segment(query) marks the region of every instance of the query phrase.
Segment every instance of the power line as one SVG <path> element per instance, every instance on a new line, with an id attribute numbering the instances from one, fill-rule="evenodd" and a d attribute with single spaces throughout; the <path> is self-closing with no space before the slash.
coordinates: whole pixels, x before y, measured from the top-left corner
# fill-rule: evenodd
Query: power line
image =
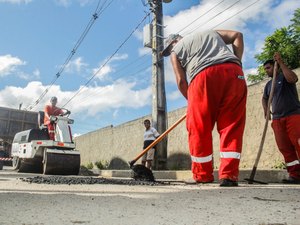
<path id="1" fill-rule="evenodd" d="M 92 93 L 88 95 L 83 97 L 85 99 L 80 100 L 81 105 L 84 102 L 88 101 L 87 99 L 91 96 L 96 94 L 99 95 L 99 94 L 104 92 L 106 90 L 103 88 L 99 90 Z M 138 74 L 139 74 L 147 69 L 152 65 L 150 64 L 151 65 L 147 65 L 141 68 L 137 71 L 129 75 L 126 76 L 128 77 L 133 77 Z M 120 77 L 116 77 L 115 79 L 119 79 L 123 76 L 118 76 Z M 79 93 L 81 94 L 84 92 Z"/>
<path id="2" fill-rule="evenodd" d="M 261 0 L 257 0 L 238 12 L 228 18 L 220 23 L 213 27 L 214 28 L 227 21 L 237 15 L 249 8 Z M 229 9 L 234 6 L 234 5 L 238 3 L 236 1 L 235 3 L 228 7 L 224 10 L 216 15 L 212 18 L 210 19 L 213 19 L 220 15 L 221 14 L 225 11 Z M 128 76 L 132 76 L 143 71 L 150 66 L 151 66 L 151 63 L 148 64 L 150 65 L 148 65 L 140 70 L 139 70 L 133 74 L 132 74 Z M 101 90 L 96 92 L 96 93 L 97 95 L 103 92 L 105 90 L 103 89 L 99 89 Z M 126 68 L 131 65 L 135 63 L 132 62 L 128 64 L 123 68 Z M 224 1 L 222 1 L 220 2 L 212 8 L 209 10 L 211 10 Z M 87 99 L 91 96 L 89 95 L 90 96 L 85 96 L 85 99 L 83 101 L 87 101 L 86 98 Z M 189 26 L 197 20 L 197 19 L 193 21 L 186 27 L 188 27 Z M 140 60 L 142 57 L 139 57 Z M 182 31 L 181 29 L 179 32 Z M 119 78 L 122 77 L 121 75 Z M 93 93 L 94 95 L 95 93 L 95 92 Z M 144 57 L 146 56 L 142 56 Z"/>
<path id="3" fill-rule="evenodd" d="M 231 8 L 239 2 L 242 0 L 239 0 L 235 2 L 228 7 L 226 8 L 222 11 L 216 14 L 216 15 L 211 18 L 210 18 L 200 25 L 199 25 L 194 29 L 187 34 L 189 34 L 193 32 L 197 29 L 199 28 L 197 27 L 203 26 L 203 25 L 208 23 L 206 22 L 210 22 L 212 19 L 216 19 L 215 18 Z"/>
<path id="4" fill-rule="evenodd" d="M 97 74 L 108 62 L 114 55 L 114 53 L 100 68 L 97 72 L 95 72 L 93 76 L 86 82 L 86 84 L 79 89 L 68 102 L 63 105 L 65 106 L 76 96 L 80 93 L 81 94 L 88 89 L 83 90 L 83 88 L 87 86 L 87 85 Z M 86 102 L 89 97 L 95 93 L 93 93 L 85 97 L 85 99 L 83 99 L 79 102 Z M 151 64 L 151 63 L 145 67 L 134 74 L 137 74 L 138 73 L 142 71 L 152 65 Z M 210 11 L 215 8 L 225 0 L 223 0 L 217 4 L 210 9 L 209 11 Z M 188 26 L 190 25 L 203 16 L 208 13 L 205 13 L 199 17 L 195 20 L 191 22 Z M 100 90 L 96 92 L 96 94 L 100 94 L 101 93 L 105 90 L 104 89 L 100 89 Z M 126 67 L 134 63 L 129 63 Z M 145 55 L 141 57 L 138 58 L 142 58 L 146 56 Z M 147 17 L 150 13 L 149 13 L 145 16 Z M 140 24 L 145 20 L 144 18 Z M 121 78 L 122 76 L 118 77 Z M 135 60 L 134 64 L 136 62 Z M 132 77 L 133 75 L 133 74 L 131 75 Z"/>
<path id="5" fill-rule="evenodd" d="M 79 90 L 62 106 L 64 107 L 70 102 L 81 92 L 83 88 L 87 86 L 101 70 L 117 53 L 129 39 L 133 34 L 140 26 L 150 14 L 151 13 L 150 11 L 134 29 L 129 35 L 121 44 L 115 51 L 100 67 L 93 75 L 84 85 L 85 86 L 81 86 Z"/>
<path id="6" fill-rule="evenodd" d="M 40 103 L 40 102 L 45 96 L 53 85 L 61 75 L 72 58 L 81 44 L 93 25 L 98 17 L 103 13 L 105 9 L 111 5 L 114 0 L 112 0 L 106 5 L 104 4 L 106 4 L 108 0 L 105 0 L 105 1 L 101 6 L 99 9 L 100 1 L 102 0 L 99 0 L 95 11 L 90 20 L 88 24 L 68 56 L 64 63 L 60 68 L 60 69 L 56 74 L 50 84 L 42 93 L 39 97 L 33 104 L 26 107 L 25 110 L 31 110 Z"/>
<path id="7" fill-rule="evenodd" d="M 228 18 L 217 25 L 212 28 L 214 28 L 219 25 L 234 17 L 258 2 L 261 0 L 257 0 L 238 12 L 234 15 Z M 226 8 L 209 19 L 210 20 L 205 22 L 205 23 L 209 22 L 213 19 L 220 15 L 231 8 L 239 2 L 241 1 L 239 0 L 238 0 Z M 113 56 L 113 54 L 101 67 L 93 76 L 85 85 L 85 88 L 87 85 L 97 74 L 108 62 Z M 194 20 L 190 23 L 183 29 L 178 32 L 179 33 L 180 32 L 192 24 L 196 21 L 203 16 L 207 14 L 206 12 L 199 17 Z M 130 76 L 132 76 L 141 72 L 150 66 L 151 66 L 151 62 L 150 64 L 134 73 L 129 75 Z M 224 0 L 218 3 L 208 10 L 210 11 L 212 10 L 222 3 Z M 64 106 L 68 104 L 83 88 L 83 87 L 64 105 Z M 131 65 L 137 61 L 133 61 L 122 68 L 125 68 Z M 104 90 L 105 89 L 100 89 L 100 91 L 97 91 L 96 94 L 99 94 L 103 92 Z M 92 95 L 91 93 L 90 95 L 86 96 L 85 95 L 85 99 Z M 144 54 L 144 56 L 137 58 L 140 59 L 146 56 Z M 121 78 L 122 76 L 118 77 L 116 78 Z M 200 24 L 197 28 L 200 26 L 201 26 Z M 86 101 L 88 100 L 84 100 L 82 101 Z M 149 15 L 148 13 L 147 17 Z M 194 28 L 193 32 L 195 30 Z M 116 53 L 115 51 L 114 55 Z M 116 74 L 120 72 L 115 73 Z"/>
<path id="8" fill-rule="evenodd" d="M 221 22 L 213 27 L 212 28 L 212 29 L 215 28 L 221 24 L 222 24 L 235 16 L 239 14 L 245 10 L 249 8 L 253 5 L 255 4 L 259 1 L 261 0 L 258 0 L 254 2 L 238 12 L 225 20 Z"/>
<path id="9" fill-rule="evenodd" d="M 178 33 L 179 33 L 184 30 L 198 20 L 202 17 L 207 14 L 223 2 L 226 0 L 223 0 L 221 1 L 208 10 L 203 14 L 198 17 L 182 29 L 177 32 Z"/>

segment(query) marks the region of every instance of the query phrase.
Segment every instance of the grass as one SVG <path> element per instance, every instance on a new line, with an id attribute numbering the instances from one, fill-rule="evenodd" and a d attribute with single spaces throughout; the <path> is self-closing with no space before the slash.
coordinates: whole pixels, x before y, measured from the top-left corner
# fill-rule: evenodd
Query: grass
<path id="1" fill-rule="evenodd" d="M 108 161 L 103 160 L 95 162 L 96 167 L 101 170 L 102 169 L 107 169 L 109 165 Z"/>

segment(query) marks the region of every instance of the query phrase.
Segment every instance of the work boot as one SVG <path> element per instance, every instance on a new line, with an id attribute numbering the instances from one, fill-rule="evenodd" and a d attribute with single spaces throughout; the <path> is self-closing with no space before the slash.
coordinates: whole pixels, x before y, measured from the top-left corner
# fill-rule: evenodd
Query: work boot
<path id="1" fill-rule="evenodd" d="M 189 185 L 202 184 L 209 183 L 213 183 L 213 179 L 212 181 L 206 181 L 208 182 L 194 180 L 193 178 L 188 178 L 190 179 L 187 179 L 183 181 L 184 183 Z"/>
<path id="2" fill-rule="evenodd" d="M 289 184 L 300 184 L 300 179 L 293 177 L 288 177 L 287 179 L 283 179 L 282 182 L 282 183 Z"/>
<path id="3" fill-rule="evenodd" d="M 193 185 L 198 184 L 198 182 L 192 178 L 187 179 L 183 180 L 184 183 L 189 185 Z"/>
<path id="4" fill-rule="evenodd" d="M 238 182 L 236 181 L 235 181 L 228 179 L 221 179 L 220 184 L 221 187 L 234 187 L 238 186 Z"/>

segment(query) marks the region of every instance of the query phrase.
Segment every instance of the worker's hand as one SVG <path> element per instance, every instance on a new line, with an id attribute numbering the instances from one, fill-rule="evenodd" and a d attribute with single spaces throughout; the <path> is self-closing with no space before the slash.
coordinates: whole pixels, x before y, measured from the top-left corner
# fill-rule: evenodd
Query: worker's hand
<path id="1" fill-rule="evenodd" d="M 52 123 L 52 124 L 57 121 L 57 117 L 52 115 L 50 117 L 50 123 Z"/>
<path id="2" fill-rule="evenodd" d="M 281 56 L 279 52 L 275 52 L 274 57 L 273 57 L 275 61 L 279 64 L 283 61 L 282 60 Z"/>
<path id="3" fill-rule="evenodd" d="M 268 116 L 268 120 L 271 120 L 271 116 L 272 112 L 270 111 Z M 265 112 L 264 115 L 265 115 L 265 119 L 267 119 L 267 112 Z"/>

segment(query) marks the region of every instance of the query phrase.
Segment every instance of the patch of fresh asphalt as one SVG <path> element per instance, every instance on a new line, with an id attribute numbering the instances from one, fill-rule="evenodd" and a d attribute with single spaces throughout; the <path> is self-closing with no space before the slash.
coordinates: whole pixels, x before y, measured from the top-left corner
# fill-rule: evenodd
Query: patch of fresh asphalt
<path id="1" fill-rule="evenodd" d="M 58 184 L 77 185 L 82 185 L 101 184 L 105 184 L 126 185 L 146 185 L 150 186 L 165 185 L 169 185 L 172 183 L 169 181 L 153 181 L 155 182 L 145 180 L 123 179 L 119 179 L 115 178 L 113 179 L 98 177 L 94 177 L 62 176 L 34 176 L 36 177 L 32 177 L 20 178 L 22 181 L 30 183 L 43 184 L 47 184 L 54 185 Z"/>

